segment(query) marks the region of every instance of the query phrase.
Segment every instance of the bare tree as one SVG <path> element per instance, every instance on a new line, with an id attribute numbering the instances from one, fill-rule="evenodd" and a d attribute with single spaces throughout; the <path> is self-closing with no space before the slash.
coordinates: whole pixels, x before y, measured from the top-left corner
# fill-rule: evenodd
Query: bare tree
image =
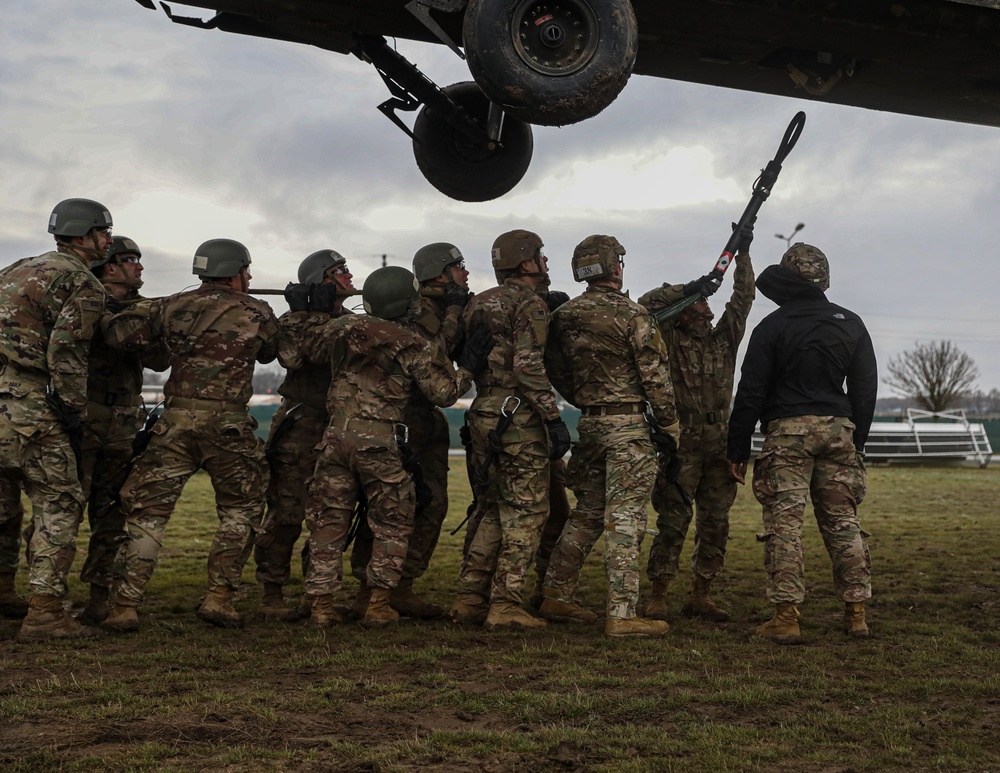
<path id="1" fill-rule="evenodd" d="M 968 392 L 979 375 L 977 366 L 972 358 L 949 341 L 933 341 L 927 344 L 918 343 L 914 349 L 906 351 L 889 361 L 887 368 L 890 374 L 883 379 L 886 384 L 901 395 L 911 398 L 923 409 L 935 412 L 943 411 L 957 404 L 961 397 Z"/>

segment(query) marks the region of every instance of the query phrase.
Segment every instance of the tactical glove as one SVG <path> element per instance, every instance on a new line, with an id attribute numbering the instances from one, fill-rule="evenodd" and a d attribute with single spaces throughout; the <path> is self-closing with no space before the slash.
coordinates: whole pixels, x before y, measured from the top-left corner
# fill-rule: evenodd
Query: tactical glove
<path id="1" fill-rule="evenodd" d="M 321 283 L 309 285 L 309 295 L 311 308 L 318 311 L 333 312 L 338 299 L 337 286 L 333 284 L 328 284 Z"/>
<path id="2" fill-rule="evenodd" d="M 456 284 L 450 284 L 446 286 L 443 296 L 445 306 L 456 306 L 463 308 L 467 305 L 471 297 L 470 291 Z"/>
<path id="3" fill-rule="evenodd" d="M 559 307 L 570 299 L 568 293 L 556 290 L 549 290 L 545 300 L 550 312 L 554 312 Z"/>
<path id="4" fill-rule="evenodd" d="M 550 451 L 549 458 L 553 460 L 562 458 L 570 449 L 571 445 L 571 437 L 567 426 L 561 418 L 549 421 L 545 424 L 550 444 Z"/>
<path id="5" fill-rule="evenodd" d="M 732 223 L 732 227 L 734 231 L 738 231 L 740 239 L 737 245 L 737 251 L 749 252 L 750 247 L 754 236 L 754 226 L 756 219 L 756 215 L 749 222 L 738 228 L 738 223 Z"/>
<path id="6" fill-rule="evenodd" d="M 463 347 L 456 360 L 459 366 L 468 370 L 475 375 L 486 367 L 487 361 L 495 343 L 491 330 L 486 325 L 481 325 L 474 328 L 468 333 Z"/>
<path id="7" fill-rule="evenodd" d="M 284 290 L 284 297 L 291 311 L 304 311 L 309 309 L 309 295 L 310 289 L 309 285 L 296 283 L 289 283 Z"/>
<path id="8" fill-rule="evenodd" d="M 711 273 L 703 276 L 684 285 L 682 291 L 685 297 L 693 295 L 699 295 L 706 299 L 712 295 L 718 290 L 720 285 L 716 281 L 716 277 Z"/>

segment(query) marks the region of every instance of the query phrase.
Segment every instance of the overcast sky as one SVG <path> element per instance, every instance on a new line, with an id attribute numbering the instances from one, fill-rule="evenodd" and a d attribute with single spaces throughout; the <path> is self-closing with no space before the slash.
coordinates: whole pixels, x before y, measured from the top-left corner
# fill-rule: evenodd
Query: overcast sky
<path id="1" fill-rule="evenodd" d="M 833 267 L 829 298 L 860 313 L 869 326 L 883 372 L 888 359 L 919 342 L 949 339 L 977 360 L 982 390 L 1000 387 L 1000 314 L 997 310 L 997 222 L 1000 218 L 1000 130 L 634 76 L 616 102 L 595 119 L 565 128 L 535 128 L 534 161 L 521 184 L 501 200 L 478 204 L 455 203 L 432 188 L 417 170 L 408 138 L 375 109 L 389 95 L 375 70 L 356 59 L 297 45 L 180 26 L 130 0 L 82 0 L 54 3 L 5 0 L 0 35 L 0 264 L 50 249 L 47 218 L 55 202 L 68 197 L 95 198 L 110 207 L 117 232 L 134 238 L 143 249 L 147 295 L 167 294 L 192 285 L 191 259 L 196 246 L 212 237 L 237 238 L 251 249 L 255 287 L 284 287 L 305 255 L 327 246 L 347 255 L 358 285 L 382 260 L 408 267 L 414 251 L 428 242 L 450 241 L 464 252 L 476 291 L 494 284 L 488 250 L 498 233 L 521 226 L 538 232 L 545 241 L 555 288 L 577 294 L 568 266 L 574 245 L 590 233 L 615 234 L 627 249 L 625 280 L 633 298 L 659 283 L 687 281 L 709 271 L 726 241 L 730 222 L 742 213 L 759 170 L 773 155 L 787 124 L 799 109 L 809 116 L 803 133 L 758 221 L 752 253 L 757 271 L 779 259 L 786 243 L 776 237 L 805 222 L 800 238 L 825 250 Z M 441 85 L 470 78 L 463 62 L 442 47 L 399 41 L 398 49 Z M 757 298 L 751 325 L 775 308 L 767 299 Z M 732 286 L 729 277 L 712 304 L 718 313 Z M 175 4 L 181 15 L 209 15 Z M 278 314 L 286 309 L 280 298 L 271 300 Z"/>

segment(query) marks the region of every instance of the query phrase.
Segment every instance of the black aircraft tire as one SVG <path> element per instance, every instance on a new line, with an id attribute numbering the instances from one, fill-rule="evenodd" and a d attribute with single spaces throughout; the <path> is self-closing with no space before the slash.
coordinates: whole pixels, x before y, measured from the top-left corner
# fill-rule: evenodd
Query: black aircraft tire
<path id="1" fill-rule="evenodd" d="M 490 149 L 485 142 L 475 143 L 425 105 L 415 120 L 413 149 L 418 168 L 434 187 L 451 198 L 472 202 L 487 201 L 505 195 L 522 179 L 530 163 L 533 150 L 532 130 L 529 125 L 511 116 L 505 116 L 499 146 Z M 461 82 L 442 89 L 454 100 L 465 109 L 472 118 L 482 125 L 486 125 L 490 101 L 474 82 Z"/>
<path id="2" fill-rule="evenodd" d="M 501 0 L 470 0 L 465 16 L 463 33 L 465 50 L 471 74 L 487 95 L 509 114 L 529 123 L 544 125 L 563 125 L 577 122 L 598 114 L 618 96 L 630 77 L 638 49 L 638 26 L 630 0 Z"/>

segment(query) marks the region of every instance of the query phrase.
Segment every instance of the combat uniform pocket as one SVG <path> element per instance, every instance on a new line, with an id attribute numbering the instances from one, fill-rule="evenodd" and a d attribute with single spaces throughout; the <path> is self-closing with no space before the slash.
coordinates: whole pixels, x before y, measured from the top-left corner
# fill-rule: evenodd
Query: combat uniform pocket
<path id="1" fill-rule="evenodd" d="M 776 494 L 776 489 L 772 477 L 772 469 L 774 461 L 773 451 L 767 451 L 760 454 L 754 461 L 753 468 L 752 488 L 757 501 L 762 505 L 766 506 L 774 501 Z"/>

